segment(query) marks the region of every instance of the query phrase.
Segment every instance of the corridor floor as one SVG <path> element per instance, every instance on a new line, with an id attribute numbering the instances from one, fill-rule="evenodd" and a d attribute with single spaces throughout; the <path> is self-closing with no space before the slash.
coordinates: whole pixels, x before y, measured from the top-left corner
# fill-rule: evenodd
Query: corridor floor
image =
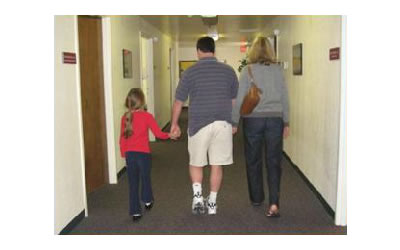
<path id="1" fill-rule="evenodd" d="M 273 219 L 265 218 L 264 213 L 265 205 L 258 207 L 252 207 L 249 202 L 243 148 L 243 136 L 239 132 L 234 138 L 234 164 L 224 167 L 224 177 L 222 188 L 218 194 L 218 214 L 214 216 L 203 215 L 199 216 L 192 215 L 191 210 L 192 191 L 187 168 L 188 163 L 187 142 L 186 135 L 177 141 L 159 141 L 151 144 L 152 152 L 152 179 L 155 202 L 153 209 L 149 212 L 145 212 L 140 222 L 134 224 L 128 214 L 128 181 L 126 172 L 121 177 L 117 185 L 107 185 L 92 193 L 88 197 L 88 208 L 89 216 L 84 219 L 69 234 L 347 234 L 347 227 L 335 227 L 333 218 L 329 216 L 320 202 L 285 158 L 282 163 L 283 172 L 281 186 L 281 217 Z M 206 197 L 209 193 L 208 178 L 210 169 L 206 167 L 203 185 L 203 193 Z M 180 121 L 182 131 L 186 131 L 187 123 L 187 112 L 183 112 Z"/>

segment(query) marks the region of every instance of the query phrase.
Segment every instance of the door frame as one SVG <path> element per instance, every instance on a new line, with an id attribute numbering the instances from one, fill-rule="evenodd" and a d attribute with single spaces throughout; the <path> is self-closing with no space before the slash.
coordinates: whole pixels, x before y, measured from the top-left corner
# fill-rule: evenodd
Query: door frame
<path id="1" fill-rule="evenodd" d="M 339 147 L 338 162 L 337 185 L 337 198 L 335 216 L 335 224 L 341 226 L 347 225 L 347 175 L 346 152 L 346 97 L 347 91 L 346 87 L 347 83 L 347 73 L 346 69 L 347 65 L 347 59 L 346 54 L 347 50 L 346 43 L 347 38 L 346 33 L 347 17 L 342 15 L 341 20 L 341 79 L 340 102 L 340 113 L 339 136 Z"/>
<path id="2" fill-rule="evenodd" d="M 156 117 L 155 110 L 154 86 L 154 64 L 153 60 L 154 46 L 153 38 L 142 31 L 139 31 L 139 46 L 140 62 L 139 73 L 140 85 L 143 90 L 142 79 L 143 75 L 142 62 L 143 58 L 142 43 L 142 36 L 144 39 L 148 39 L 148 44 L 149 46 L 147 50 L 146 56 L 147 60 L 146 61 L 148 65 L 150 65 L 151 66 L 146 68 L 148 68 L 148 83 L 149 92 L 147 97 L 148 97 L 146 101 L 148 110 L 149 113 L 153 114 L 154 117 Z M 149 133 L 149 140 L 153 142 L 155 139 L 154 135 L 150 132 Z"/>
<path id="3" fill-rule="evenodd" d="M 76 85 L 77 93 L 78 99 L 77 97 L 78 108 L 77 112 L 78 114 L 78 119 L 80 134 L 79 132 L 80 156 L 81 154 L 80 160 L 82 168 L 82 178 L 81 178 L 83 190 L 83 198 L 85 214 L 86 218 L 88 215 L 87 193 L 86 188 L 86 180 L 85 153 L 84 140 L 83 117 L 82 107 L 81 92 L 81 81 L 80 68 L 80 64 L 79 57 L 80 59 L 79 46 L 79 34 L 78 15 L 75 15 L 74 17 L 75 35 L 74 40 L 76 51 L 76 58 L 78 58 L 78 62 L 76 66 Z"/>
<path id="4" fill-rule="evenodd" d="M 116 147 L 115 143 L 114 126 L 113 100 L 112 91 L 112 63 L 111 30 L 111 17 L 102 17 L 102 24 L 103 46 L 103 66 L 105 105 L 106 128 L 108 163 L 108 168 L 109 184 L 118 184 L 117 171 Z"/>

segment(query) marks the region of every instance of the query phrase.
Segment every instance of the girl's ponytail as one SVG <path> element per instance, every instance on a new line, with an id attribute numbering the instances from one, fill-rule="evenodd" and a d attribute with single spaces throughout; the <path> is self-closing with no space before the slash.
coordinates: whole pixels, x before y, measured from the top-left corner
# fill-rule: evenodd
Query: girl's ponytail
<path id="1" fill-rule="evenodd" d="M 139 109 L 143 108 L 145 104 L 144 94 L 140 88 L 134 88 L 129 91 L 129 92 L 127 97 L 125 101 L 125 107 L 129 109 L 128 110 L 125 114 L 125 128 L 123 132 L 124 139 L 125 138 L 129 138 L 133 133 L 133 120 L 134 118 L 133 111 Z"/>
<path id="2" fill-rule="evenodd" d="M 125 138 L 127 138 L 131 136 L 133 132 L 133 125 L 132 127 L 133 122 L 132 105 L 132 101 L 131 101 L 129 96 L 127 97 L 128 105 L 128 110 L 125 114 L 125 128 L 123 134 Z"/>

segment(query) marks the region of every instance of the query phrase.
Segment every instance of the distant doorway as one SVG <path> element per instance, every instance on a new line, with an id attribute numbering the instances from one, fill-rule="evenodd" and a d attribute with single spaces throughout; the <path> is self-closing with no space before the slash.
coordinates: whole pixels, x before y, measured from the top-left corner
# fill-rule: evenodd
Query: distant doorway
<path id="1" fill-rule="evenodd" d="M 153 47 L 153 39 L 147 37 L 140 31 L 140 69 L 141 87 L 144 93 L 147 105 L 147 111 L 155 116 L 154 111 L 154 80 Z M 149 131 L 149 141 L 155 141 L 154 135 Z"/>
<path id="2" fill-rule="evenodd" d="M 104 92 L 102 40 L 102 21 L 100 17 L 88 16 L 78 16 L 79 52 L 80 71 L 81 83 L 81 92 L 82 114 L 84 139 L 85 161 L 85 177 L 87 194 L 99 188 L 108 182 L 108 169 L 107 146 L 106 130 L 105 107 Z"/>

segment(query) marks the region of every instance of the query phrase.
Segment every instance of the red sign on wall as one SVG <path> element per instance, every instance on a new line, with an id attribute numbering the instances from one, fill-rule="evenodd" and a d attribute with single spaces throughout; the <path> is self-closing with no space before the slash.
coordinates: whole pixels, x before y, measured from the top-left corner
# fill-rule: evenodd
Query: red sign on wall
<path id="1" fill-rule="evenodd" d="M 340 59 L 340 48 L 338 47 L 336 48 L 334 48 L 330 49 L 329 54 L 329 59 L 332 60 L 336 60 Z"/>
<path id="2" fill-rule="evenodd" d="M 245 39 L 243 37 L 241 40 L 240 47 L 240 51 L 241 53 L 245 53 L 247 50 L 247 43 Z"/>
<path id="3" fill-rule="evenodd" d="M 76 64 L 76 53 L 67 52 L 63 52 L 63 63 L 66 64 Z"/>

